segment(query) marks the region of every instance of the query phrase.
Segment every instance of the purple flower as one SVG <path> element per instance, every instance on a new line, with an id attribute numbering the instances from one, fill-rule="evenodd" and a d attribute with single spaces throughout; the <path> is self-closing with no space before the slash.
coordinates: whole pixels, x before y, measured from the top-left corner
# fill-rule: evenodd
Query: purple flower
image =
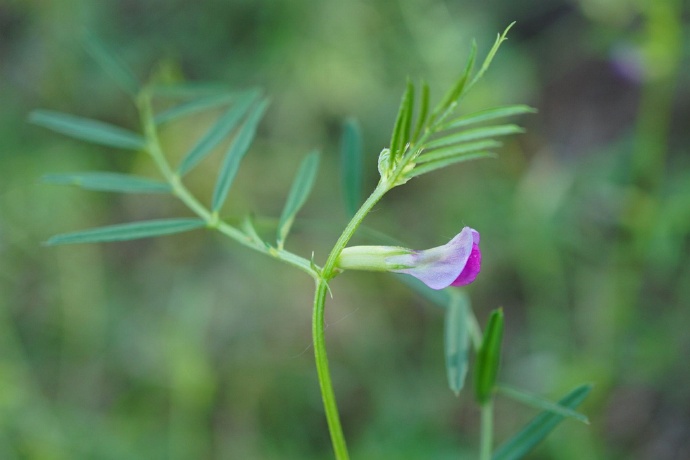
<path id="1" fill-rule="evenodd" d="M 386 271 L 408 274 L 419 279 L 432 289 L 441 289 L 451 286 L 463 286 L 473 282 L 481 269 L 481 253 L 479 247 L 480 236 L 477 231 L 469 227 L 464 227 L 461 232 L 445 245 L 425 250 L 414 250 L 398 247 L 376 246 L 357 246 L 344 249 L 338 261 L 338 267 L 345 269 L 352 269 Z"/>

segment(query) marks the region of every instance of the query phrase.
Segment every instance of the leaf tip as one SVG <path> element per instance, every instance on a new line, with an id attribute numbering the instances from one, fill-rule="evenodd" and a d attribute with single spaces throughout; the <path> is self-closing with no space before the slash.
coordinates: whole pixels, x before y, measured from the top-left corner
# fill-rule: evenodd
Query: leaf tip
<path id="1" fill-rule="evenodd" d="M 29 112 L 27 116 L 27 120 L 29 123 L 36 124 L 40 122 L 40 118 L 41 118 L 45 111 L 42 109 L 34 109 Z"/>
<path id="2" fill-rule="evenodd" d="M 55 246 L 60 243 L 58 242 L 56 242 L 55 236 L 53 236 L 42 242 L 39 244 L 43 247 L 48 247 Z"/>

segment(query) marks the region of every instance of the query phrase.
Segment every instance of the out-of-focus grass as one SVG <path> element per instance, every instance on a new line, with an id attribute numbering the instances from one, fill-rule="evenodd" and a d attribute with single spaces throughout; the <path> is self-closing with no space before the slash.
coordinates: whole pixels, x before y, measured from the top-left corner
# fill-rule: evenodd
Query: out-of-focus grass
<path id="1" fill-rule="evenodd" d="M 321 260 L 346 219 L 337 187 L 337 140 L 342 119 L 357 115 L 365 135 L 365 184 L 374 185 L 376 155 L 387 141 L 406 76 L 426 78 L 437 97 L 461 67 L 473 36 L 485 50 L 509 21 L 518 20 L 487 77 L 465 102 L 467 111 L 505 103 L 528 102 L 541 112 L 523 121 L 529 133 L 506 142 L 499 160 L 465 164 L 413 182 L 391 193 L 367 222 L 416 248 L 441 244 L 466 224 L 482 231 L 484 273 L 469 290 L 480 319 L 496 306 L 504 306 L 507 329 L 502 380 L 554 397 L 585 380 L 597 385 L 585 408 L 593 426 L 564 425 L 532 458 L 687 458 L 690 435 L 688 378 L 690 279 L 690 172 L 687 125 L 689 111 L 687 13 L 671 0 L 637 10 L 625 2 L 495 2 L 484 7 L 468 2 L 409 1 L 393 2 L 243 2 L 203 4 L 180 2 L 9 2 L 0 7 L 0 416 L 0 458 L 54 459 L 91 458 L 325 458 L 330 452 L 309 345 L 311 280 L 205 232 L 139 242 L 57 248 L 39 246 L 50 235 L 69 230 L 183 213 L 182 208 L 161 197 L 137 199 L 39 184 L 44 173 L 96 169 L 145 172 L 151 168 L 146 157 L 81 144 L 25 124 L 27 111 L 43 106 L 137 128 L 134 109 L 84 53 L 80 40 L 86 30 L 94 31 L 132 65 L 138 75 L 223 81 L 242 88 L 260 83 L 274 100 L 232 192 L 228 213 L 250 210 L 276 217 L 300 157 L 316 145 L 324 150 L 323 167 L 290 247 Z M 457 399 L 444 386 L 441 313 L 385 275 L 352 273 L 333 281 L 327 328 L 336 391 L 354 458 L 456 458 L 477 445 L 477 412 L 466 394 Z M 162 138 L 174 155 L 183 153 L 211 121 L 200 117 L 168 127 Z M 501 401 L 497 416 L 498 440 L 507 437 L 532 415 L 529 409 Z M 208 198 L 216 165 L 211 162 L 190 178 L 196 192 Z"/>

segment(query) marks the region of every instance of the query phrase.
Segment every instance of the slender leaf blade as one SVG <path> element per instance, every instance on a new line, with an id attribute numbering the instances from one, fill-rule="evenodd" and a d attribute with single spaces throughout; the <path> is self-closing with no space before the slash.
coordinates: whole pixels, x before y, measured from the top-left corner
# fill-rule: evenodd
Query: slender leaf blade
<path id="1" fill-rule="evenodd" d="M 431 149 L 441 147 L 452 144 L 457 144 L 462 142 L 466 142 L 500 136 L 503 136 L 525 132 L 524 129 L 514 124 L 507 124 L 505 125 L 499 125 L 469 129 L 433 140 L 426 145 L 426 149 Z"/>
<path id="2" fill-rule="evenodd" d="M 423 81 L 422 85 L 419 109 L 419 113 L 418 113 L 414 131 L 411 139 L 411 143 L 415 143 L 419 138 L 426 124 L 428 114 L 429 104 L 429 93 L 430 95 L 429 85 Z"/>
<path id="3" fill-rule="evenodd" d="M 414 103 L 415 91 L 413 83 L 408 79 L 407 84 L 407 93 L 410 95 L 407 99 L 407 105 L 405 109 L 405 116 L 403 120 L 402 126 L 402 130 L 400 132 L 399 146 L 404 150 L 407 143 L 409 142 L 411 134 L 411 126 L 413 115 Z"/>
<path id="4" fill-rule="evenodd" d="M 479 71 L 468 85 L 468 89 L 481 79 L 484 74 L 489 67 L 498 50 L 500 46 L 507 38 L 507 34 L 512 27 L 514 26 L 515 22 L 512 22 L 504 31 L 503 33 L 498 35 L 496 40 L 494 44 L 487 55 Z"/>
<path id="5" fill-rule="evenodd" d="M 557 415 L 550 411 L 545 411 L 536 417 L 522 430 L 509 440 L 500 446 L 494 453 L 491 460 L 518 460 L 522 458 L 551 433 L 551 431 L 565 418 L 561 415 Z M 583 385 L 576 388 L 560 400 L 558 404 L 569 409 L 574 409 L 578 407 L 591 391 L 592 385 Z"/>
<path id="6" fill-rule="evenodd" d="M 500 356 L 503 332 L 503 312 L 501 308 L 493 311 L 489 319 L 488 323 L 482 344 L 478 351 L 474 377 L 476 399 L 482 405 L 491 399 L 495 388 L 500 361 Z"/>
<path id="7" fill-rule="evenodd" d="M 361 131 L 358 123 L 353 119 L 348 119 L 344 125 L 340 148 L 341 154 L 343 193 L 347 214 L 353 217 L 362 202 L 362 165 L 363 145 Z"/>
<path id="8" fill-rule="evenodd" d="M 489 149 L 494 149 L 501 146 L 502 144 L 494 140 L 485 140 L 481 141 L 457 144 L 439 148 L 434 150 L 431 150 L 419 156 L 415 161 L 418 163 L 422 163 L 441 160 L 461 155 L 479 151 L 485 151 Z"/>
<path id="9" fill-rule="evenodd" d="M 161 125 L 179 118 L 223 106 L 237 99 L 238 95 L 233 93 L 205 96 L 175 106 L 156 115 L 154 120 L 157 125 Z"/>
<path id="10" fill-rule="evenodd" d="M 531 407 L 566 417 L 572 418 L 586 424 L 590 424 L 588 418 L 584 415 L 572 409 L 553 402 L 537 395 L 533 394 L 511 387 L 503 385 L 499 385 L 496 390 L 501 394 Z"/>
<path id="11" fill-rule="evenodd" d="M 451 157 L 441 160 L 428 162 L 417 165 L 413 170 L 406 174 L 407 179 L 419 176 L 457 163 L 479 159 L 488 158 L 497 158 L 496 154 L 492 152 L 479 151 L 460 155 L 459 156 Z"/>
<path id="12" fill-rule="evenodd" d="M 50 174 L 43 177 L 42 180 L 47 183 L 62 185 L 74 185 L 89 190 L 128 193 L 170 193 L 171 189 L 170 185 L 159 181 L 155 181 L 147 178 L 124 174 L 105 172 L 80 172 L 78 173 Z"/>
<path id="13" fill-rule="evenodd" d="M 243 124 L 236 135 L 226 153 L 214 190 L 212 201 L 212 212 L 218 212 L 224 203 L 235 176 L 239 167 L 239 163 L 247 152 L 255 136 L 257 127 L 269 103 L 266 98 L 256 105 Z"/>
<path id="14" fill-rule="evenodd" d="M 247 113 L 258 95 L 258 92 L 250 92 L 242 97 L 229 109 L 220 117 L 217 121 L 192 148 L 185 156 L 178 167 L 178 173 L 182 175 L 186 174 L 211 153 L 215 147 L 235 129 L 243 118 Z"/>
<path id="15" fill-rule="evenodd" d="M 446 310 L 444 335 L 446 368 L 449 387 L 453 391 L 457 397 L 464 386 L 468 369 L 470 345 L 470 336 L 468 328 L 468 317 L 469 301 L 467 297 L 464 293 L 453 291 L 450 302 Z"/>
<path id="16" fill-rule="evenodd" d="M 190 218 L 182 218 L 178 219 L 166 219 L 145 221 L 101 227 L 57 235 L 52 237 L 45 242 L 46 245 L 52 245 L 105 242 L 122 241 L 166 235 L 188 231 L 204 227 L 206 226 L 206 222 L 200 219 Z"/>
<path id="17" fill-rule="evenodd" d="M 465 68 L 456 82 L 448 91 L 433 111 L 430 119 L 430 123 L 435 122 L 440 115 L 443 119 L 444 115 L 455 101 L 460 98 L 465 90 L 467 82 L 469 79 L 476 59 L 477 49 L 476 42 L 473 42 L 471 50 L 467 60 Z"/>
<path id="18" fill-rule="evenodd" d="M 277 233 L 277 243 L 279 248 L 283 247 L 286 238 L 297 214 L 306 201 L 313 187 L 319 163 L 319 153 L 315 151 L 305 157 L 301 164 L 293 182 L 280 218 Z"/>
<path id="19" fill-rule="evenodd" d="M 113 125 L 91 119 L 71 115 L 49 110 L 34 110 L 29 117 L 30 122 L 68 136 L 94 143 L 123 149 L 140 150 L 145 147 L 145 142 L 142 136 L 135 133 Z"/>
<path id="20" fill-rule="evenodd" d="M 140 88 L 140 84 L 129 67 L 121 59 L 105 46 L 105 44 L 93 34 L 87 34 L 84 41 L 84 45 L 88 54 L 92 57 L 108 76 L 124 90 L 132 96 L 136 96 Z"/>
<path id="21" fill-rule="evenodd" d="M 405 92 L 402 97 L 392 135 L 390 147 L 390 160 L 393 164 L 399 156 L 409 136 L 410 124 L 412 113 L 414 90 L 412 83 L 408 80 Z"/>
<path id="22" fill-rule="evenodd" d="M 506 117 L 532 113 L 537 113 L 536 109 L 526 105 L 510 105 L 512 106 L 507 106 L 489 109 L 473 113 L 456 118 L 443 125 L 441 129 L 445 130 L 458 128 L 470 125 Z"/>

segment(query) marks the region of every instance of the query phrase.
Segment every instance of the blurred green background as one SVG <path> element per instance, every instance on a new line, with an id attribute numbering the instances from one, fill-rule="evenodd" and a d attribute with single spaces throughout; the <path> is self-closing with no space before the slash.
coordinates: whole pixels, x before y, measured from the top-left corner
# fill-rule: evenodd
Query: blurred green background
<path id="1" fill-rule="evenodd" d="M 500 380 L 555 399 L 582 382 L 596 385 L 582 409 L 593 421 L 590 427 L 566 421 L 529 459 L 690 459 L 690 9 L 679 0 L 375 1 L 69 1 L 0 1 L 0 459 L 320 459 L 332 456 L 310 348 L 311 281 L 303 274 L 205 231 L 125 243 L 45 248 L 40 243 L 55 233 L 150 218 L 189 215 L 169 198 L 120 196 L 40 184 L 43 173 L 93 170 L 151 173 L 148 157 L 76 142 L 26 123 L 28 111 L 44 107 L 100 119 L 136 130 L 138 123 L 133 105 L 84 52 L 84 34 L 93 32 L 119 54 L 141 78 L 211 80 L 242 88 L 262 86 L 273 102 L 231 193 L 226 213 L 278 216 L 298 160 L 315 146 L 324 152 L 317 184 L 287 247 L 322 263 L 346 221 L 338 177 L 338 143 L 343 119 L 355 115 L 361 124 L 365 142 L 365 183 L 368 190 L 376 184 L 376 156 L 386 146 L 406 77 L 428 80 L 437 99 L 460 71 L 474 37 L 482 57 L 507 23 L 517 21 L 488 74 L 463 103 L 466 112 L 509 103 L 529 103 L 540 113 L 520 120 L 528 133 L 507 140 L 499 159 L 463 164 L 410 182 L 387 196 L 366 223 L 418 249 L 443 244 L 466 224 L 482 232 L 483 273 L 468 291 L 482 324 L 491 308 L 504 307 L 507 327 Z M 443 312 L 384 274 L 351 273 L 334 280 L 327 312 L 329 349 L 336 392 L 354 459 L 473 459 L 478 440 L 478 411 L 468 391 L 457 398 L 447 388 L 443 362 Z M 174 156 L 188 149 L 213 120 L 213 113 L 170 125 L 162 140 Z M 505 440 L 535 414 L 533 410 L 500 398 L 497 408 L 497 441 Z M 191 176 L 191 187 L 202 198 L 211 196 L 217 157 Z"/>

